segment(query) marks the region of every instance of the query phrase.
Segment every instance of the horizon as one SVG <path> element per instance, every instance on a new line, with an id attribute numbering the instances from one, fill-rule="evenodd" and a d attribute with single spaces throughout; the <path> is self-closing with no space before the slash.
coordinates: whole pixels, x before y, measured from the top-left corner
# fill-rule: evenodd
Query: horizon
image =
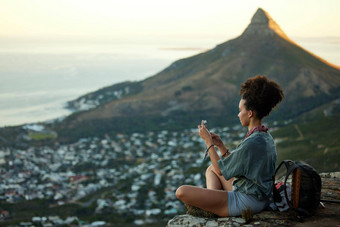
<path id="1" fill-rule="evenodd" d="M 90 0 L 34 0 L 26 1 L 14 0 L 10 1 L 0 0 L 0 24 L 3 28 L 0 32 L 0 53 L 9 54 L 16 53 L 51 54 L 88 53 L 112 53 L 109 47 L 105 49 L 105 45 L 125 47 L 130 53 L 134 45 L 147 45 L 153 49 L 162 49 L 179 58 L 190 56 L 214 48 L 214 46 L 240 36 L 249 24 L 258 7 L 264 9 L 287 35 L 292 40 L 305 49 L 333 64 L 340 65 L 340 58 L 332 54 L 328 55 L 319 50 L 317 46 L 313 46 L 312 42 L 321 42 L 325 44 L 340 45 L 340 14 L 335 13 L 340 9 L 340 1 L 333 0 L 319 1 L 310 1 L 304 0 L 297 3 L 292 0 L 274 3 L 268 0 L 246 0 L 241 3 L 216 0 L 212 3 L 190 0 L 183 2 L 178 0 L 160 3 L 154 0 L 135 1 L 123 2 L 111 0 L 102 0 L 100 4 Z M 198 50 L 190 54 L 177 54 L 184 50 Z M 173 15 L 176 8 L 176 16 Z"/>
<path id="2" fill-rule="evenodd" d="M 161 2 L 152 0 L 121 2 L 122 1 L 103 0 L 99 3 L 89 0 L 61 0 L 57 1 L 49 0 L 35 0 L 27 1 L 13 0 L 9 1 L 0 0 L 0 24 L 3 29 L 0 32 L 0 38 L 15 39 L 19 41 L 40 40 L 84 40 L 88 39 L 103 40 L 122 40 L 129 39 L 134 41 L 139 40 L 174 38 L 182 38 L 187 39 L 199 37 L 203 39 L 236 36 L 240 35 L 250 22 L 251 18 L 259 7 L 265 10 L 281 27 L 289 37 L 340 37 L 340 15 L 336 12 L 340 11 L 340 2 L 335 0 L 317 1 L 309 1 L 305 0 L 297 2 L 292 0 L 276 2 L 265 0 L 247 0 L 240 2 L 230 2 L 222 0 L 216 0 L 212 2 L 189 0 L 184 2 L 179 0 L 168 2 Z"/>
<path id="3" fill-rule="evenodd" d="M 286 34 L 291 39 L 307 50 L 335 65 L 340 65 L 340 59 L 335 56 L 329 58 L 311 45 L 306 47 L 301 41 L 302 39 L 307 43 L 318 41 L 326 44 L 340 44 L 340 14 L 336 13 L 340 7 L 340 1 L 333 0 L 319 1 L 310 1 L 304 0 L 297 3 L 292 0 L 274 3 L 269 0 L 245 0 L 240 3 L 221 0 L 215 0 L 211 3 L 200 1 L 190 0 L 183 2 L 179 0 L 168 2 L 160 2 L 152 0 L 122 2 L 113 0 L 103 0 L 99 3 L 91 0 L 34 0 L 26 1 L 14 0 L 10 1 L 0 0 L 0 25 L 4 28 L 0 32 L 0 53 L 39 53 L 67 54 L 72 53 L 110 53 L 109 49 L 101 48 L 106 44 L 125 47 L 132 49 L 129 45 L 148 45 L 155 49 L 171 50 L 173 51 L 194 50 L 198 53 L 214 48 L 214 46 L 240 36 L 249 24 L 256 11 L 260 8 L 267 12 Z M 177 58 L 192 56 L 193 55 L 181 55 Z M 176 16 L 173 15 L 176 9 Z"/>

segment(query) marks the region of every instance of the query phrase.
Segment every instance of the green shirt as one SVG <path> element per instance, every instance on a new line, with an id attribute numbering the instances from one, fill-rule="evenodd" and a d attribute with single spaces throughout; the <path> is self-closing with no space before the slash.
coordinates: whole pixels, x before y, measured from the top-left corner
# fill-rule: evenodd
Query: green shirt
<path id="1" fill-rule="evenodd" d="M 248 137 L 243 140 L 231 153 L 227 158 L 219 160 L 218 163 L 223 176 L 228 180 L 234 177 L 233 185 L 234 191 L 239 191 L 243 193 L 256 196 L 260 200 L 267 198 L 271 195 L 273 183 L 272 180 L 275 170 L 276 156 L 276 150 L 273 139 L 269 132 L 262 132 L 256 131 Z"/>

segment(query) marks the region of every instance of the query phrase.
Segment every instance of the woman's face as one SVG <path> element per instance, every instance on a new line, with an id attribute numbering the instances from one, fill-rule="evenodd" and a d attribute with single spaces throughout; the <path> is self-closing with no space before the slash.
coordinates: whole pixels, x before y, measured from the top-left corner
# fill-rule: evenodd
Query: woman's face
<path id="1" fill-rule="evenodd" d="M 239 103 L 239 112 L 238 116 L 243 127 L 244 125 L 244 127 L 248 126 L 250 121 L 249 112 L 246 108 L 245 104 L 245 100 L 243 99 L 241 99 Z"/>

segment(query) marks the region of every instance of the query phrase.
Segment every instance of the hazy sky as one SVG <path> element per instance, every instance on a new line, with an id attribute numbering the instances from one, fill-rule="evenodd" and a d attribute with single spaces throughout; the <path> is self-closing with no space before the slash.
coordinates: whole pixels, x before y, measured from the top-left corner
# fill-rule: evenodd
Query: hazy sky
<path id="1" fill-rule="evenodd" d="M 0 0 L 0 38 L 4 38 L 24 40 L 29 39 L 79 39 L 124 40 L 124 39 L 141 41 L 150 39 L 167 38 L 215 38 L 238 36 L 245 28 L 259 6 L 268 12 L 271 16 L 281 27 L 289 37 L 340 37 L 340 0 L 284 0 L 280 1 L 268 0 L 156 0 L 18 0 Z"/>
<path id="2" fill-rule="evenodd" d="M 140 80 L 153 75 L 178 59 L 194 55 L 211 48 L 218 44 L 240 35 L 250 22 L 251 18 L 259 7 L 267 11 L 289 37 L 305 48 L 333 63 L 340 65 L 340 0 L 192 0 L 0 0 L 0 125 L 12 125 L 55 118 L 65 114 L 64 103 L 90 91 L 119 82 L 129 80 Z"/>

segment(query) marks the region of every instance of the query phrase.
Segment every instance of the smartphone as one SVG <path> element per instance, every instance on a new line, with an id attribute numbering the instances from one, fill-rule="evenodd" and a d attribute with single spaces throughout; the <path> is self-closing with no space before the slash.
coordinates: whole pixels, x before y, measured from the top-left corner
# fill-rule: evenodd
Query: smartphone
<path id="1" fill-rule="evenodd" d="M 205 127 L 206 127 L 208 131 L 210 130 L 207 128 L 207 124 L 208 124 L 207 120 L 203 120 L 203 123 Z"/>

